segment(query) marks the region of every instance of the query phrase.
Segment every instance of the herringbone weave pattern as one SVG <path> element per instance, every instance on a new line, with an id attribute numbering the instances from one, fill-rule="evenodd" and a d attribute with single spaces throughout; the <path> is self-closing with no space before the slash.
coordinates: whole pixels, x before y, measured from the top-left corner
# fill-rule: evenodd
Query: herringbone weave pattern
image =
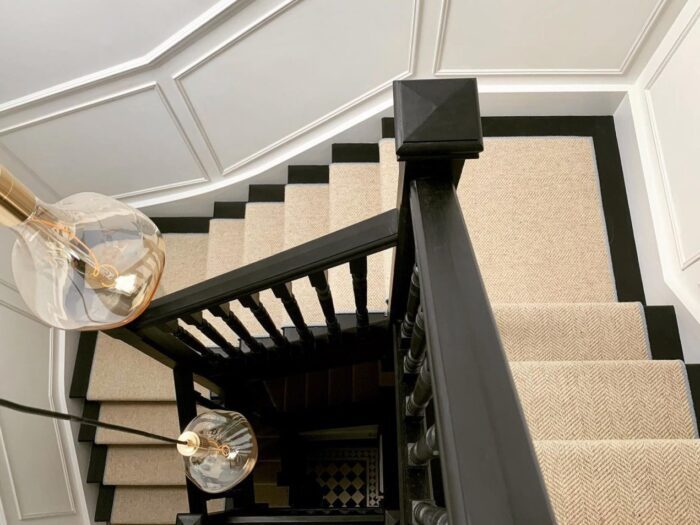
<path id="1" fill-rule="evenodd" d="M 496 303 L 613 302 L 616 295 L 602 210 L 592 141 L 591 137 L 485 138 L 485 149 L 480 159 L 466 162 L 458 190 L 458 195 L 490 299 Z"/>
<path id="2" fill-rule="evenodd" d="M 493 309 L 503 345 L 509 359 L 516 361 L 544 361 L 642 360 L 650 357 L 646 328 L 641 303 L 594 303 L 534 304 L 494 304 Z"/>
<path id="3" fill-rule="evenodd" d="M 696 440 L 638 440 L 634 441 L 552 441 L 536 443 L 536 449 L 545 481 L 559 524 L 592 525 L 606 524 L 652 525 L 688 525 L 700 523 L 700 485 L 697 480 L 700 469 L 700 442 Z"/>
<path id="4" fill-rule="evenodd" d="M 687 390 L 684 363 L 673 361 L 599 361 L 595 362 L 511 362 L 511 369 L 533 440 L 630 439 L 691 439 L 697 437 Z"/>

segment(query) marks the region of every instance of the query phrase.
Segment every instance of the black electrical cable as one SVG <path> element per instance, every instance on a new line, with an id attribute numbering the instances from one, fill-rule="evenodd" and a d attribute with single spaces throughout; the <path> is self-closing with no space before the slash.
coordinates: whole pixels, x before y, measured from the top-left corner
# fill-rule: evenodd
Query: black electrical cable
<path id="1" fill-rule="evenodd" d="M 176 444 L 188 445 L 188 442 L 122 426 L 81 417 L 65 413 L 57 412 L 19 404 L 5 399 L 0 398 L 0 406 L 20 412 L 47 417 L 81 423 L 90 426 L 99 427 L 137 435 L 169 443 Z"/>

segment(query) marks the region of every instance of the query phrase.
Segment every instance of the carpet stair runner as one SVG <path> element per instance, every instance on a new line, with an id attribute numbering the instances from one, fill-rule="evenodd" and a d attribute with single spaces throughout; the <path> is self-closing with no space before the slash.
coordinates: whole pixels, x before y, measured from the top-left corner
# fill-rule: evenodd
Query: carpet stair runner
<path id="1" fill-rule="evenodd" d="M 700 523 L 700 445 L 684 364 L 679 361 L 652 361 L 643 310 L 639 303 L 617 303 L 592 141 L 589 137 L 486 138 L 482 159 L 467 162 L 457 192 L 477 256 L 557 519 L 560 524 L 615 523 Z M 331 166 L 291 166 L 286 186 L 253 186 L 246 204 L 218 204 L 207 234 L 166 234 L 167 264 L 160 294 L 168 294 L 395 207 L 398 172 L 393 139 L 384 139 L 377 145 L 335 145 Z M 103 483 L 116 486 L 111 522 L 115 524 L 169 524 L 187 508 L 181 461 L 174 450 L 145 439 L 99 430 L 95 441 L 109 446 Z M 99 335 L 87 398 L 101 403 L 100 418 L 170 435 L 178 432 L 171 371 L 127 345 Z M 353 386 L 379 371 L 376 366 L 361 365 L 268 382 L 281 409 L 318 404 L 317 388 L 326 407 L 353 398 Z M 280 457 L 264 454 L 255 472 L 256 501 L 283 507 L 288 505 L 288 488 L 276 486 Z M 385 313 L 392 254 L 387 252 L 369 257 L 368 304 L 371 312 Z M 355 312 L 348 266 L 328 272 L 338 313 Z M 323 325 L 323 317 L 314 291 L 305 280 L 293 283 L 293 291 L 309 324 Z M 262 299 L 277 325 L 291 326 L 279 301 L 271 296 Z M 255 336 L 267 335 L 252 316 L 236 303 L 233 308 Z M 273 443 L 277 436 L 260 436 Z"/>

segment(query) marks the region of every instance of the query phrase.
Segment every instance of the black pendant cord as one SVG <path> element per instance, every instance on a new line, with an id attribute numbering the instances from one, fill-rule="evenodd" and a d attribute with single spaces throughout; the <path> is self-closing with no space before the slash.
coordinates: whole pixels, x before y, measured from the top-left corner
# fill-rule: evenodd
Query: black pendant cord
<path id="1" fill-rule="evenodd" d="M 178 444 L 187 445 L 188 442 L 122 426 L 108 423 L 64 413 L 52 411 L 34 407 L 27 406 L 12 402 L 8 400 L 0 398 L 0 407 L 3 407 L 20 412 L 52 418 L 76 422 L 90 426 L 99 427 L 141 436 L 173 444 Z"/>

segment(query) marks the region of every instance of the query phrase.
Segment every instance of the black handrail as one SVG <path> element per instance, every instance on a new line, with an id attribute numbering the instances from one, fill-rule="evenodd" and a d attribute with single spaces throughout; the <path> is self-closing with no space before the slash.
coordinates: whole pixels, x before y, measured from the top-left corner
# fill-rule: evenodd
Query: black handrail
<path id="1" fill-rule="evenodd" d="M 420 305 L 425 324 L 428 362 L 432 380 L 433 409 L 438 439 L 444 496 L 449 523 L 504 524 L 555 523 L 540 471 L 470 240 L 455 190 L 466 158 L 477 158 L 482 146 L 476 79 L 452 79 L 436 81 L 401 81 L 394 84 L 397 145 L 397 152 L 402 164 L 402 217 L 411 217 L 402 226 L 412 233 L 416 263 L 419 269 Z M 434 508 L 420 498 L 402 502 L 403 517 L 408 523 L 417 508 Z M 408 288 L 411 260 L 396 260 L 395 275 L 405 280 L 394 284 Z M 405 304 L 391 304 L 397 338 L 401 319 L 406 309 Z M 403 468 L 410 469 L 407 453 L 403 451 Z M 427 429 L 426 421 L 408 427 Z M 406 430 L 405 413 L 397 415 Z M 398 408 L 405 408 L 405 399 L 399 398 Z M 408 381 L 400 369 L 398 375 L 403 382 Z M 399 233 L 399 240 L 408 236 Z M 397 366 L 403 361 L 398 355 Z"/>
<path id="2" fill-rule="evenodd" d="M 398 211 L 391 210 L 374 217 L 208 280 L 155 300 L 138 319 L 126 326 L 106 331 L 108 335 L 120 339 L 169 367 L 185 366 L 193 372 L 200 383 L 213 390 L 218 391 L 217 382 L 222 370 L 215 354 L 204 352 L 200 343 L 177 324 L 178 319 L 207 328 L 212 328 L 207 322 L 201 320 L 201 312 L 207 310 L 224 319 L 229 313 L 224 311 L 230 301 L 241 299 L 245 302 L 260 291 L 280 288 L 297 279 L 308 277 L 313 281 L 329 268 L 355 261 L 396 245 L 398 236 Z M 240 352 L 232 353 L 230 348 L 224 348 L 230 355 L 229 363 L 241 358 Z M 331 334 L 338 342 L 340 326 Z M 239 321 L 235 318 L 227 320 L 230 325 Z M 262 346 L 256 342 L 254 350 L 262 350 Z M 254 342 L 251 338 L 247 338 L 248 343 Z"/>
<path id="3" fill-rule="evenodd" d="M 141 316 L 129 325 L 132 330 L 137 330 L 177 318 L 193 312 L 201 311 L 213 305 L 218 305 L 323 271 L 327 269 L 385 249 L 395 245 L 397 237 L 397 210 L 390 210 L 374 217 L 226 273 L 155 300 Z"/>

